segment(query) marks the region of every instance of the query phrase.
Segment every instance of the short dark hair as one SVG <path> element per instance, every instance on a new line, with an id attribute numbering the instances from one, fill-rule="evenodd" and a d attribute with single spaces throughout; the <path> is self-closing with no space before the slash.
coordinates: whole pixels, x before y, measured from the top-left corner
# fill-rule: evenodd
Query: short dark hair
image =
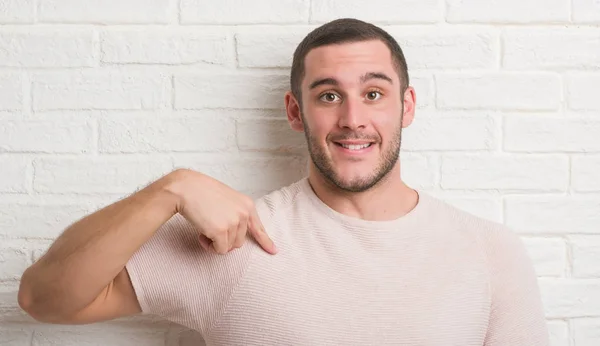
<path id="1" fill-rule="evenodd" d="M 357 19 L 349 18 L 344 18 L 331 21 L 313 30 L 303 39 L 294 52 L 290 79 L 291 91 L 300 104 L 301 102 L 301 83 L 305 73 L 305 58 L 310 51 L 315 48 L 327 45 L 358 42 L 372 40 L 381 40 L 390 49 L 395 68 L 400 78 L 401 88 L 402 95 L 409 85 L 409 80 L 407 64 L 402 50 L 396 40 L 388 33 L 384 30 L 372 24 Z"/>

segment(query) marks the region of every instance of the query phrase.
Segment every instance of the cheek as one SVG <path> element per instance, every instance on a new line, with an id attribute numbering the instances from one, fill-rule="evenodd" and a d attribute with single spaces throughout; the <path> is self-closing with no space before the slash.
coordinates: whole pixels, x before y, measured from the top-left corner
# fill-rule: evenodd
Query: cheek
<path id="1" fill-rule="evenodd" d="M 320 110 L 318 111 L 306 109 L 304 116 L 304 122 L 305 126 L 309 129 L 310 133 L 315 139 L 324 140 L 327 135 L 334 130 L 336 124 L 335 121 L 335 117 Z"/>
<path id="2" fill-rule="evenodd" d="M 395 140 L 398 134 L 399 129 L 401 125 L 400 119 L 399 117 L 395 118 L 389 117 L 383 117 L 378 119 L 372 123 L 373 127 L 373 131 L 379 136 L 382 143 L 382 145 L 387 145 L 391 142 Z"/>

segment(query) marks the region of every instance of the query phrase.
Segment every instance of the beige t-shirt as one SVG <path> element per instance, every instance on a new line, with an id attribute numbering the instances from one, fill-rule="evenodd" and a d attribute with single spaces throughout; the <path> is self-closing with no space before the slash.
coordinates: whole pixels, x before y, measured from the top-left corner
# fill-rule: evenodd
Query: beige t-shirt
<path id="1" fill-rule="evenodd" d="M 243 247 L 224 255 L 204 251 L 197 240 L 197 232 L 182 216 L 176 215 L 161 227 L 157 232 L 128 262 L 127 268 L 143 312 L 157 315 L 200 332 L 208 345 L 447 345 L 525 346 L 548 345 L 548 335 L 536 278 L 531 262 L 518 236 L 504 226 L 476 217 L 420 191 L 419 203 L 411 212 L 394 221 L 366 221 L 339 213 L 330 208 L 315 195 L 306 177 L 297 182 L 258 199 L 256 203 L 262 222 L 279 249 L 278 255 L 267 254 L 251 239 Z"/>

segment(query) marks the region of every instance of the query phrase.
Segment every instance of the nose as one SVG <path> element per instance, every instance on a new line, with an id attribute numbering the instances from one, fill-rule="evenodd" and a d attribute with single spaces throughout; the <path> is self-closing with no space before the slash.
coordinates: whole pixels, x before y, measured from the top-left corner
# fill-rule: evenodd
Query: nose
<path id="1" fill-rule="evenodd" d="M 367 118 L 367 112 L 366 107 L 361 100 L 354 98 L 349 97 L 345 101 L 342 107 L 339 108 L 340 113 L 339 117 L 338 126 L 343 129 L 344 128 L 351 130 L 355 130 L 367 127 L 366 126 Z"/>

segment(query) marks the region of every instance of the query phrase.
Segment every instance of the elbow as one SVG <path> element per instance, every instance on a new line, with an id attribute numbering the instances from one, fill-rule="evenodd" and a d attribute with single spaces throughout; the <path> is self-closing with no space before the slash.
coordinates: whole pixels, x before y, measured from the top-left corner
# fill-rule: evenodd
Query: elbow
<path id="1" fill-rule="evenodd" d="M 45 322 L 44 316 L 40 312 L 39 304 L 36 303 L 33 287 L 34 284 L 31 281 L 29 273 L 29 269 L 28 268 L 22 276 L 19 287 L 18 296 L 17 298 L 19 307 L 29 315 L 37 321 L 41 322 Z"/>
<path id="2" fill-rule="evenodd" d="M 28 274 L 29 268 L 22 276 L 20 282 L 17 299 L 19 307 L 29 315 L 35 319 L 39 321 L 37 317 L 36 307 L 34 301 L 34 297 L 32 289 L 32 284 Z"/>
<path id="3" fill-rule="evenodd" d="M 42 303 L 41 299 L 37 298 L 35 291 L 35 283 L 32 282 L 30 269 L 27 269 L 21 278 L 17 299 L 19 307 L 36 321 L 46 323 L 60 323 L 56 315 L 49 313 L 51 309 L 47 309 Z"/>
<path id="4" fill-rule="evenodd" d="M 19 307 L 23 310 L 28 313 L 31 309 L 33 300 L 31 294 L 31 290 L 25 277 L 24 273 L 20 282 L 18 293 L 18 297 L 17 298 Z"/>

